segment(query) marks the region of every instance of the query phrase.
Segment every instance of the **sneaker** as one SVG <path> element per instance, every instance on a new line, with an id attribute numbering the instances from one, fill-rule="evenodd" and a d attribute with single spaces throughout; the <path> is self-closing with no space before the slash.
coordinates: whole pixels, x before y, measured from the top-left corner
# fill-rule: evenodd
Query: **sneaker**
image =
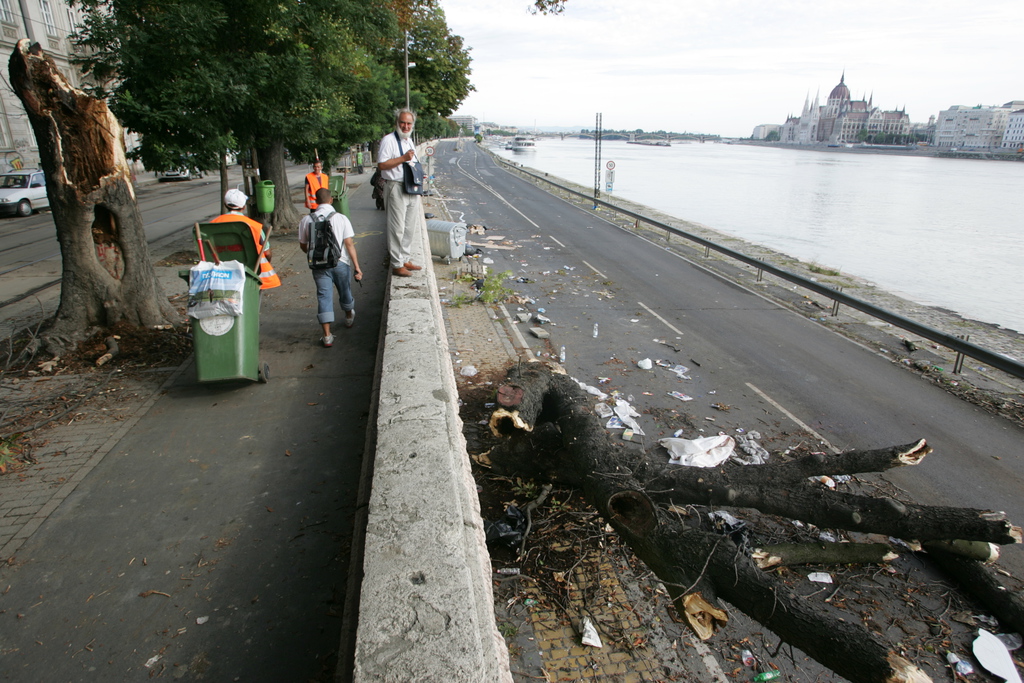
<path id="1" fill-rule="evenodd" d="M 346 328 L 350 328 L 354 325 L 355 311 L 353 310 L 348 312 L 344 322 Z"/>
<path id="2" fill-rule="evenodd" d="M 321 341 L 324 347 L 328 347 L 328 348 L 332 346 L 335 339 L 333 335 L 328 335 L 321 338 Z"/>

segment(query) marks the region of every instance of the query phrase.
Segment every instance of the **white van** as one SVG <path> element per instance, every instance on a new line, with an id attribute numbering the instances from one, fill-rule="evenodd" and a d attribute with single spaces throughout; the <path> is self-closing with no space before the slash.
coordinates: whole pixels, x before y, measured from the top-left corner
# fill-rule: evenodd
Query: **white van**
<path id="1" fill-rule="evenodd" d="M 0 215 L 8 215 L 29 216 L 35 210 L 49 207 L 44 174 L 41 170 L 24 170 L 0 174 Z"/>

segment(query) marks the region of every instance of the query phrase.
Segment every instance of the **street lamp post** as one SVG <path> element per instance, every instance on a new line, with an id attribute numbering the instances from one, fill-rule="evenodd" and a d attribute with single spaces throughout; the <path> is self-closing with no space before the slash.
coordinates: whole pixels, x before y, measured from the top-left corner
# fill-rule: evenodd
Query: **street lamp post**
<path id="1" fill-rule="evenodd" d="M 405 105 L 406 109 L 410 109 L 410 98 L 409 75 L 409 57 L 408 34 L 407 29 L 404 33 L 405 73 Z"/>

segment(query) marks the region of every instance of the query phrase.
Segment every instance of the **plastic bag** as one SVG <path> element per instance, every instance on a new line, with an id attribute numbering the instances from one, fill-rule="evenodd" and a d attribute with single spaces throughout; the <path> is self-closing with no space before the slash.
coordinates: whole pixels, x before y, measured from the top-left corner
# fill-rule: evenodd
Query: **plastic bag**
<path id="1" fill-rule="evenodd" d="M 726 461 L 734 452 L 735 443 L 732 437 L 727 435 L 712 436 L 691 440 L 676 438 L 669 438 L 661 439 L 658 443 L 668 450 L 671 456 L 669 462 L 671 464 L 700 467 L 714 467 Z"/>
<path id="2" fill-rule="evenodd" d="M 509 505 L 506 510 L 504 518 L 497 521 L 484 521 L 486 543 L 504 545 L 512 549 L 517 549 L 521 541 L 526 528 L 526 519 L 522 512 L 514 505 Z"/>
<path id="3" fill-rule="evenodd" d="M 238 261 L 231 260 L 216 264 L 212 262 L 202 261 L 191 268 L 189 280 L 189 297 L 187 305 L 187 312 L 192 318 L 201 319 L 223 315 L 240 316 L 243 310 L 242 299 L 246 275 L 244 265 Z"/>

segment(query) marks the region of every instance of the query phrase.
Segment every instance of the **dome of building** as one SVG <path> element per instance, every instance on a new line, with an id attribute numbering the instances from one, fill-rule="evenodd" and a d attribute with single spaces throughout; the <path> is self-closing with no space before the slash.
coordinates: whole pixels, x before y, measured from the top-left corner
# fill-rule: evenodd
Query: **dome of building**
<path id="1" fill-rule="evenodd" d="M 849 89 L 844 82 L 845 78 L 845 74 L 843 74 L 839 84 L 835 86 L 829 95 L 828 100 L 830 101 L 834 100 L 849 101 L 851 97 Z"/>

